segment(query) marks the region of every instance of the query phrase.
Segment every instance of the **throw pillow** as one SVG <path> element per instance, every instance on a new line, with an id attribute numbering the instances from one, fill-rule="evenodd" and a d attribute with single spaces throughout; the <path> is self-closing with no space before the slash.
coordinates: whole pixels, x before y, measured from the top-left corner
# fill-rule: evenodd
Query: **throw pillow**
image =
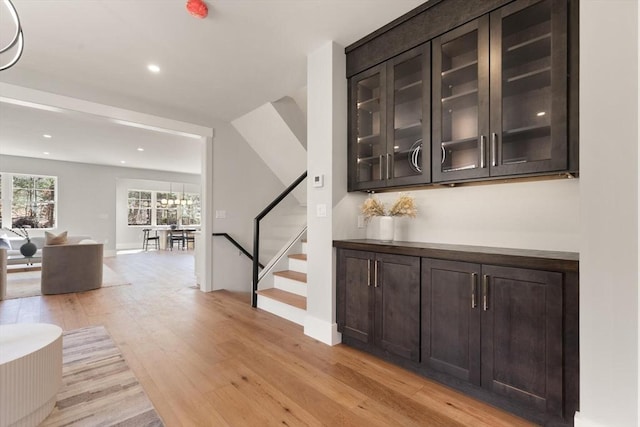
<path id="1" fill-rule="evenodd" d="M 59 245 L 66 244 L 67 242 L 67 231 L 62 232 L 58 235 L 56 235 L 50 232 L 46 231 L 45 234 L 45 245 Z"/>
<path id="2" fill-rule="evenodd" d="M 0 249 L 5 249 L 10 250 L 12 249 L 9 238 L 8 237 L 0 236 Z"/>

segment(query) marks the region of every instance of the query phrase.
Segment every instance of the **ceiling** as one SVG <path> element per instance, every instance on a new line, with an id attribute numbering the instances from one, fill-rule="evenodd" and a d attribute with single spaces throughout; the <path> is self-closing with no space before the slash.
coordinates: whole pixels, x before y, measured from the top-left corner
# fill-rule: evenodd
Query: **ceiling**
<path id="1" fill-rule="evenodd" d="M 16 65 L 0 73 L 0 82 L 39 90 L 210 127 L 218 120 L 230 121 L 267 102 L 298 93 L 306 86 L 306 56 L 332 39 L 342 46 L 348 45 L 424 2 L 419 0 L 207 0 L 210 15 L 204 19 L 193 18 L 185 9 L 186 0 L 13 0 L 22 24 L 25 38 L 25 53 Z M 17 155 L 195 173 L 200 171 L 200 142 L 193 139 L 125 126 L 89 115 L 40 110 L 0 102 L 0 154 Z M 146 69 L 149 63 L 157 64 L 162 71 L 154 75 Z M 0 22 L 6 29 L 7 12 L 3 9 L 0 13 Z M 2 42 L 7 38 L 4 30 L 0 35 Z M 54 137 L 47 140 L 41 136 L 46 133 Z"/>

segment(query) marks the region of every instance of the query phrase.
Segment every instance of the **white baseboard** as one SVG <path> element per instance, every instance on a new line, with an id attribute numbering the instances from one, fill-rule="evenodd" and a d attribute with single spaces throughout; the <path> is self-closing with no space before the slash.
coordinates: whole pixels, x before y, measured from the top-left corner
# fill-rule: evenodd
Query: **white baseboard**
<path id="1" fill-rule="evenodd" d="M 103 255 L 103 257 L 115 257 L 117 255 L 117 251 L 115 250 L 104 250 Z"/>
<path id="2" fill-rule="evenodd" d="M 588 419 L 582 416 L 578 410 L 575 414 L 574 419 L 574 427 L 607 427 L 606 425 L 600 424 L 591 420 Z"/>
<path id="3" fill-rule="evenodd" d="M 319 341 L 332 346 L 341 343 L 341 335 L 337 329 L 337 323 L 330 323 L 306 314 L 304 325 L 304 331 L 305 335 L 309 336 Z"/>

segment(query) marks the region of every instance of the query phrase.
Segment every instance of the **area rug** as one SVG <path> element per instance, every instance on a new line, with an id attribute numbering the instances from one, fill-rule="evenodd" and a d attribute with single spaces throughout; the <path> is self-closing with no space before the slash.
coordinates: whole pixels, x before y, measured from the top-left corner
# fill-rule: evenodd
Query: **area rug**
<path id="1" fill-rule="evenodd" d="M 164 425 L 152 404 L 133 373 L 128 366 L 122 354 L 102 325 L 69 331 L 63 334 L 63 384 L 57 396 L 57 402 L 52 412 L 40 426 L 92 426 L 152 427 Z"/>
<path id="2" fill-rule="evenodd" d="M 25 272 L 7 273 L 7 290 L 5 299 L 20 298 L 35 296 L 41 295 L 40 279 L 41 275 L 41 271 L 29 271 Z M 103 282 L 102 287 L 126 285 L 130 284 L 127 280 L 107 266 L 103 264 Z"/>

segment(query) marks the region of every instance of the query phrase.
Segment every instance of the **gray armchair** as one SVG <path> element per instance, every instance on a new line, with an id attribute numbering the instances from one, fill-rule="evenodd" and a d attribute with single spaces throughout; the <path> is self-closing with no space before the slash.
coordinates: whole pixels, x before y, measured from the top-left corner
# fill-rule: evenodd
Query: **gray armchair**
<path id="1" fill-rule="evenodd" d="M 103 243 L 91 243 L 89 244 L 69 244 L 50 246 L 45 245 L 42 250 L 41 291 L 43 295 L 78 292 L 96 289 L 102 287 L 103 263 Z"/>

